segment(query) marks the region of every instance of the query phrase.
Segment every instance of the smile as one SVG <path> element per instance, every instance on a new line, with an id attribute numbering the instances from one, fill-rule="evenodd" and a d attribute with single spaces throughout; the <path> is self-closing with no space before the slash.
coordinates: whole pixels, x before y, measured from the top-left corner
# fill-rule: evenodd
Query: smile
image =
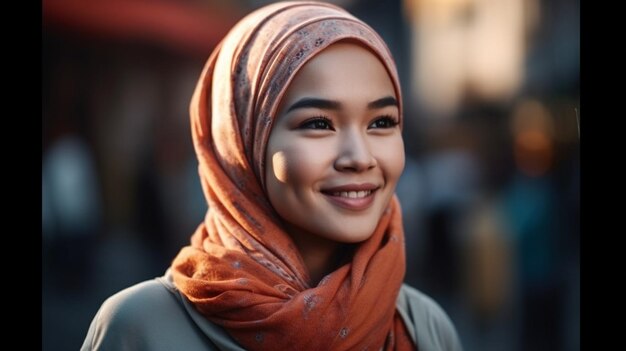
<path id="1" fill-rule="evenodd" d="M 330 203 L 336 206 L 353 211 L 362 211 L 370 207 L 373 203 L 375 198 L 375 194 L 379 187 L 372 184 L 363 184 L 359 185 L 351 184 L 322 190 L 322 194 L 328 199 Z"/>
<path id="2" fill-rule="evenodd" d="M 355 191 L 345 192 L 347 191 L 340 192 L 336 192 L 332 193 L 332 196 L 338 197 L 355 198 L 363 198 L 370 195 L 372 193 L 371 189 L 366 191 Z"/>

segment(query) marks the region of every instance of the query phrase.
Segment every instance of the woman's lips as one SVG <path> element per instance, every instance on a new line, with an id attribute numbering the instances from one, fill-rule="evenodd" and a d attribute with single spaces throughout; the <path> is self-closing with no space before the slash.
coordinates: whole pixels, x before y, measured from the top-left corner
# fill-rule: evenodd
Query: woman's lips
<path id="1" fill-rule="evenodd" d="M 322 192 L 331 203 L 343 208 L 354 211 L 361 211 L 370 207 L 374 200 L 375 194 L 379 187 L 375 185 L 367 183 L 368 184 L 352 184 L 335 187 L 322 190 Z"/>

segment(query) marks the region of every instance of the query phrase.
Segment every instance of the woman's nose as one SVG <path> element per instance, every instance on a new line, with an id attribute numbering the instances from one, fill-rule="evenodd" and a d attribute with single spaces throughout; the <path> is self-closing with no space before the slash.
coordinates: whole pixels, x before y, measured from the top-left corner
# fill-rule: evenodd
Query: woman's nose
<path id="1" fill-rule="evenodd" d="M 362 172 L 370 169 L 376 167 L 377 163 L 376 159 L 371 151 L 370 146 L 365 135 L 357 131 L 351 131 L 338 136 L 339 138 L 339 151 L 335 163 L 335 169 L 344 172 Z"/>

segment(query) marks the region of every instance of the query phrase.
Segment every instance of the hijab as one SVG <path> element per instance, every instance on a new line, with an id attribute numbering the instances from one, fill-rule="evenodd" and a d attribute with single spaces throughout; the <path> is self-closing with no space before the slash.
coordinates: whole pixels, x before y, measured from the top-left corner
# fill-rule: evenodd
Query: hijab
<path id="1" fill-rule="evenodd" d="M 191 101 L 190 111 L 193 143 L 198 158 L 201 184 L 210 209 L 192 237 L 190 245 L 183 248 L 172 262 L 173 281 L 180 292 L 209 320 L 225 329 L 231 337 L 246 349 L 307 350 L 381 350 L 407 350 L 415 348 L 396 309 L 396 301 L 405 273 L 404 238 L 399 202 L 394 195 L 371 237 L 357 245 L 349 259 L 314 286 L 310 284 L 307 269 L 293 241 L 284 229 L 265 192 L 265 150 L 279 103 L 291 80 L 306 62 L 332 44 L 342 40 L 350 40 L 368 49 L 379 58 L 389 73 L 399 102 L 401 98 L 400 87 L 394 62 L 386 45 L 374 30 L 342 9 L 330 4 L 306 1 L 275 3 L 256 10 L 241 20 L 216 47 L 204 67 Z"/>

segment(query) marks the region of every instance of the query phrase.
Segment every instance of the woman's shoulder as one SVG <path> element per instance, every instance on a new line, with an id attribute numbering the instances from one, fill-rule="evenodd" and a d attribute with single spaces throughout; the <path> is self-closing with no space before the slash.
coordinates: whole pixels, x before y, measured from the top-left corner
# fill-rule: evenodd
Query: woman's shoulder
<path id="1" fill-rule="evenodd" d="M 120 291 L 106 299 L 101 306 L 97 316 L 100 322 L 106 321 L 110 325 L 117 326 L 132 323 L 137 323 L 151 320 L 156 315 L 161 315 L 163 310 L 174 309 L 179 309 L 179 304 L 171 293 L 156 279 L 152 279 L 137 284 Z"/>
<path id="2" fill-rule="evenodd" d="M 403 319 L 412 338 L 417 343 L 418 349 L 435 350 L 462 350 L 460 340 L 457 332 L 450 318 L 440 305 L 430 297 L 409 285 L 403 284 L 397 300 L 397 309 Z"/>
<path id="3" fill-rule="evenodd" d="M 117 293 L 108 298 L 101 306 L 91 324 L 81 350 L 165 350 L 182 348 L 187 350 L 204 349 L 215 349 L 191 319 L 182 303 L 168 285 L 163 282 L 163 278 L 157 278 L 136 284 Z"/>

